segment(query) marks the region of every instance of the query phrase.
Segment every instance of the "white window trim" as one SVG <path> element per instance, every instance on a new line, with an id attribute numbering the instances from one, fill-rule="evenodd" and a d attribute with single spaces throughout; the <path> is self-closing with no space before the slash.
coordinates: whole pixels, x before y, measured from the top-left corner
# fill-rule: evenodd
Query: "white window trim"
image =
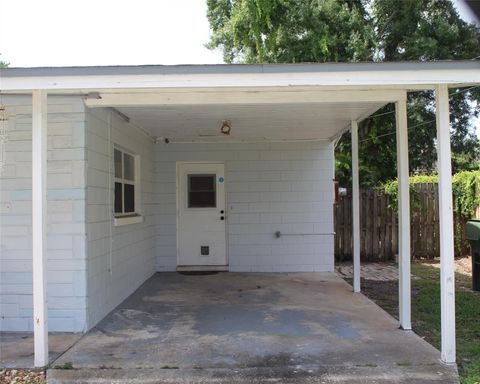
<path id="1" fill-rule="evenodd" d="M 119 217 L 115 217 L 114 220 L 114 225 L 117 226 L 121 226 L 133 224 L 142 223 L 144 220 L 143 216 L 139 215 L 134 215 L 136 216 Z"/>
<path id="2" fill-rule="evenodd" d="M 124 159 L 123 154 L 126 153 L 134 158 L 134 180 L 127 180 L 123 178 L 117 178 L 115 175 L 115 163 L 114 166 L 114 182 L 112 188 L 115 189 L 115 182 L 118 182 L 122 184 L 122 197 L 123 211 L 124 209 L 125 199 L 123 195 L 123 184 L 129 184 L 134 186 L 134 194 L 135 198 L 134 203 L 135 211 L 128 213 L 115 213 L 115 201 L 113 201 L 113 208 L 114 226 L 120 226 L 141 223 L 145 220 L 141 213 L 141 204 L 140 171 L 140 156 L 125 148 L 116 144 L 114 146 L 114 150 L 119 150 L 122 154 L 122 177 L 123 175 L 123 163 Z M 115 193 L 113 193 L 113 199 L 115 199 Z"/>

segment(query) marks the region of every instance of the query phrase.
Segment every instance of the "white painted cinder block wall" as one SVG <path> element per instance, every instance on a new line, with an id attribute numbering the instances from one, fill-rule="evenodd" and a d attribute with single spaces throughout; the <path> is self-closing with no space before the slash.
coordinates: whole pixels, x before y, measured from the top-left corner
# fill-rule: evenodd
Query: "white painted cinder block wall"
<path id="1" fill-rule="evenodd" d="M 136 127 L 127 123 L 109 109 L 86 109 L 81 98 L 49 97 L 48 123 L 48 268 L 49 330 L 81 332 L 91 328 L 156 271 L 173 271 L 176 267 L 176 161 L 222 161 L 226 165 L 228 254 L 231 271 L 333 271 L 333 235 L 307 236 L 301 234 L 333 232 L 332 188 L 333 166 L 333 148 L 330 142 L 255 143 L 249 144 L 181 144 L 155 145 Z M 8 110 L 10 139 L 6 146 L 7 165 L 0 181 L 0 329 L 6 331 L 32 331 L 31 214 L 31 99 L 27 97 L 10 97 L 3 100 Z M 112 225 L 113 181 L 113 143 L 141 156 L 141 192 L 143 223 L 117 227 Z M 278 230 L 299 235 L 276 239 L 273 233 Z"/>
<path id="2" fill-rule="evenodd" d="M 83 332 L 92 327 L 155 272 L 155 218 L 152 207 L 153 191 L 153 143 L 137 128 L 127 123 L 107 109 L 89 110 L 80 98 L 50 97 L 48 101 L 48 251 L 48 331 L 64 331 Z M 6 146 L 6 166 L 0 180 L 0 331 L 31 331 L 33 327 L 31 223 L 31 97 L 8 97 L 1 101 L 7 106 L 10 139 Z M 114 184 L 108 173 L 113 171 L 112 154 L 113 142 L 139 155 L 141 159 L 141 186 L 143 223 L 118 227 L 112 226 L 111 204 L 113 193 L 107 186 Z"/>
<path id="3" fill-rule="evenodd" d="M 48 116 L 48 219 L 47 223 L 48 239 L 48 325 L 50 331 L 84 331 L 86 327 L 86 277 L 85 244 L 85 118 L 83 102 L 79 98 L 63 97 L 53 97 L 49 99 Z M 4 96 L 1 102 L 7 106 L 9 140 L 6 144 L 6 167 L 0 178 L 0 331 L 31 331 L 33 326 L 32 275 L 31 176 L 32 172 L 31 155 L 31 97 Z"/>
<path id="4" fill-rule="evenodd" d="M 333 233 L 333 143 L 321 141 L 316 142 L 248 143 L 231 144 L 221 143 L 163 144 L 156 146 L 156 212 L 158 216 L 157 245 L 157 269 L 161 271 L 174 271 L 176 266 L 176 161 L 225 161 L 227 198 L 227 233 L 229 264 L 230 271 L 280 272 L 293 271 L 333 271 L 334 261 L 334 235 L 301 235 L 307 233 Z M 299 235 L 275 238 L 275 231 Z"/>
<path id="5" fill-rule="evenodd" d="M 153 168 L 154 164 L 154 143 L 141 130 L 125 121 L 109 109 L 87 109 L 86 114 L 87 140 L 87 239 L 88 275 L 87 279 L 88 293 L 87 301 L 88 309 L 88 326 L 92 327 L 139 287 L 143 282 L 155 272 L 155 217 L 153 208 L 154 198 Z M 112 220 L 113 186 L 113 147 L 114 143 L 139 156 L 141 173 L 141 211 L 144 221 L 140 223 L 115 227 Z"/>

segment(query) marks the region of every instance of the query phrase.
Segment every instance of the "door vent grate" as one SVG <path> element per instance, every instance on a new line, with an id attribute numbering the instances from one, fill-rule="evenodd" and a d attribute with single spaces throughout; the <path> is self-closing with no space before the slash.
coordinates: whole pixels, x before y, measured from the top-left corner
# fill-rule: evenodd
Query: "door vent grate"
<path id="1" fill-rule="evenodd" d="M 207 256 L 210 255 L 209 248 L 209 246 L 201 246 L 201 253 L 199 253 L 203 256 Z"/>

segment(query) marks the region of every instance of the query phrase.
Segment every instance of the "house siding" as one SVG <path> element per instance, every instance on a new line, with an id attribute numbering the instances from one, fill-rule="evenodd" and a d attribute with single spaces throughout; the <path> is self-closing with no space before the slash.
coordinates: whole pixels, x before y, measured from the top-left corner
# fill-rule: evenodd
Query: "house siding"
<path id="1" fill-rule="evenodd" d="M 86 330 L 85 196 L 85 116 L 83 103 L 79 98 L 63 97 L 49 97 L 48 115 L 47 238 L 48 326 L 50 331 L 71 331 L 78 332 Z M 5 96 L 2 101 L 7 110 L 9 140 L 5 145 L 6 165 L 0 177 L 0 331 L 31 331 L 33 327 L 32 270 L 32 204 L 31 177 L 32 173 L 31 138 L 32 111 L 31 98 L 26 96 Z"/>
<path id="2" fill-rule="evenodd" d="M 152 169 L 154 164 L 153 143 L 140 129 L 126 122 L 109 109 L 87 109 L 86 117 L 87 137 L 87 199 L 86 216 L 87 220 L 88 306 L 88 326 L 92 327 L 139 287 L 143 282 L 155 272 L 155 229 L 156 219 L 152 205 L 154 196 L 153 191 L 154 186 Z M 113 189 L 113 144 L 118 145 L 139 156 L 141 173 L 141 211 L 144 221 L 140 223 L 115 227 L 112 219 Z"/>
<path id="3" fill-rule="evenodd" d="M 158 217 L 157 236 L 157 271 L 175 271 L 177 242 L 176 231 L 176 162 L 216 161 L 225 162 L 227 198 L 227 242 L 230 271 L 244 272 L 332 271 L 334 260 L 333 215 L 333 150 L 331 142 L 319 141 L 315 142 L 250 143 L 229 144 L 225 143 L 162 144 L 157 146 L 155 171 L 156 175 L 156 198 L 155 211 Z M 294 235 L 277 238 L 273 235 L 277 231 Z"/>

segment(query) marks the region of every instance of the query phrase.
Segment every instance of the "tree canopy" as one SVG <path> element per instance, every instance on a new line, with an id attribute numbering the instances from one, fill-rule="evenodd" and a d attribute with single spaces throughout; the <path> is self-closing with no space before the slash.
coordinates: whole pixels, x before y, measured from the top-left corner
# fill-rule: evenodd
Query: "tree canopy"
<path id="1" fill-rule="evenodd" d="M 476 26 L 464 22 L 459 16 L 450 0 L 211 0 L 207 0 L 208 10 L 207 15 L 212 32 L 208 46 L 213 49 L 222 49 L 225 63 L 285 63 L 318 62 L 396 61 L 420 61 L 474 59 L 480 57 L 480 31 Z M 394 109 L 392 105 L 387 105 L 360 125 L 361 180 L 363 185 L 376 185 L 396 177 L 396 158 Z M 470 118 L 480 113 L 480 92 L 479 87 L 465 90 L 451 90 L 451 108 L 453 167 L 454 171 L 478 169 L 480 145 Z M 434 170 L 436 161 L 435 142 L 436 135 L 433 91 L 409 93 L 408 107 L 410 167 L 412 173 L 428 173 Z M 350 177 L 350 136 L 345 134 L 337 146 L 337 179 L 347 184 Z"/>

